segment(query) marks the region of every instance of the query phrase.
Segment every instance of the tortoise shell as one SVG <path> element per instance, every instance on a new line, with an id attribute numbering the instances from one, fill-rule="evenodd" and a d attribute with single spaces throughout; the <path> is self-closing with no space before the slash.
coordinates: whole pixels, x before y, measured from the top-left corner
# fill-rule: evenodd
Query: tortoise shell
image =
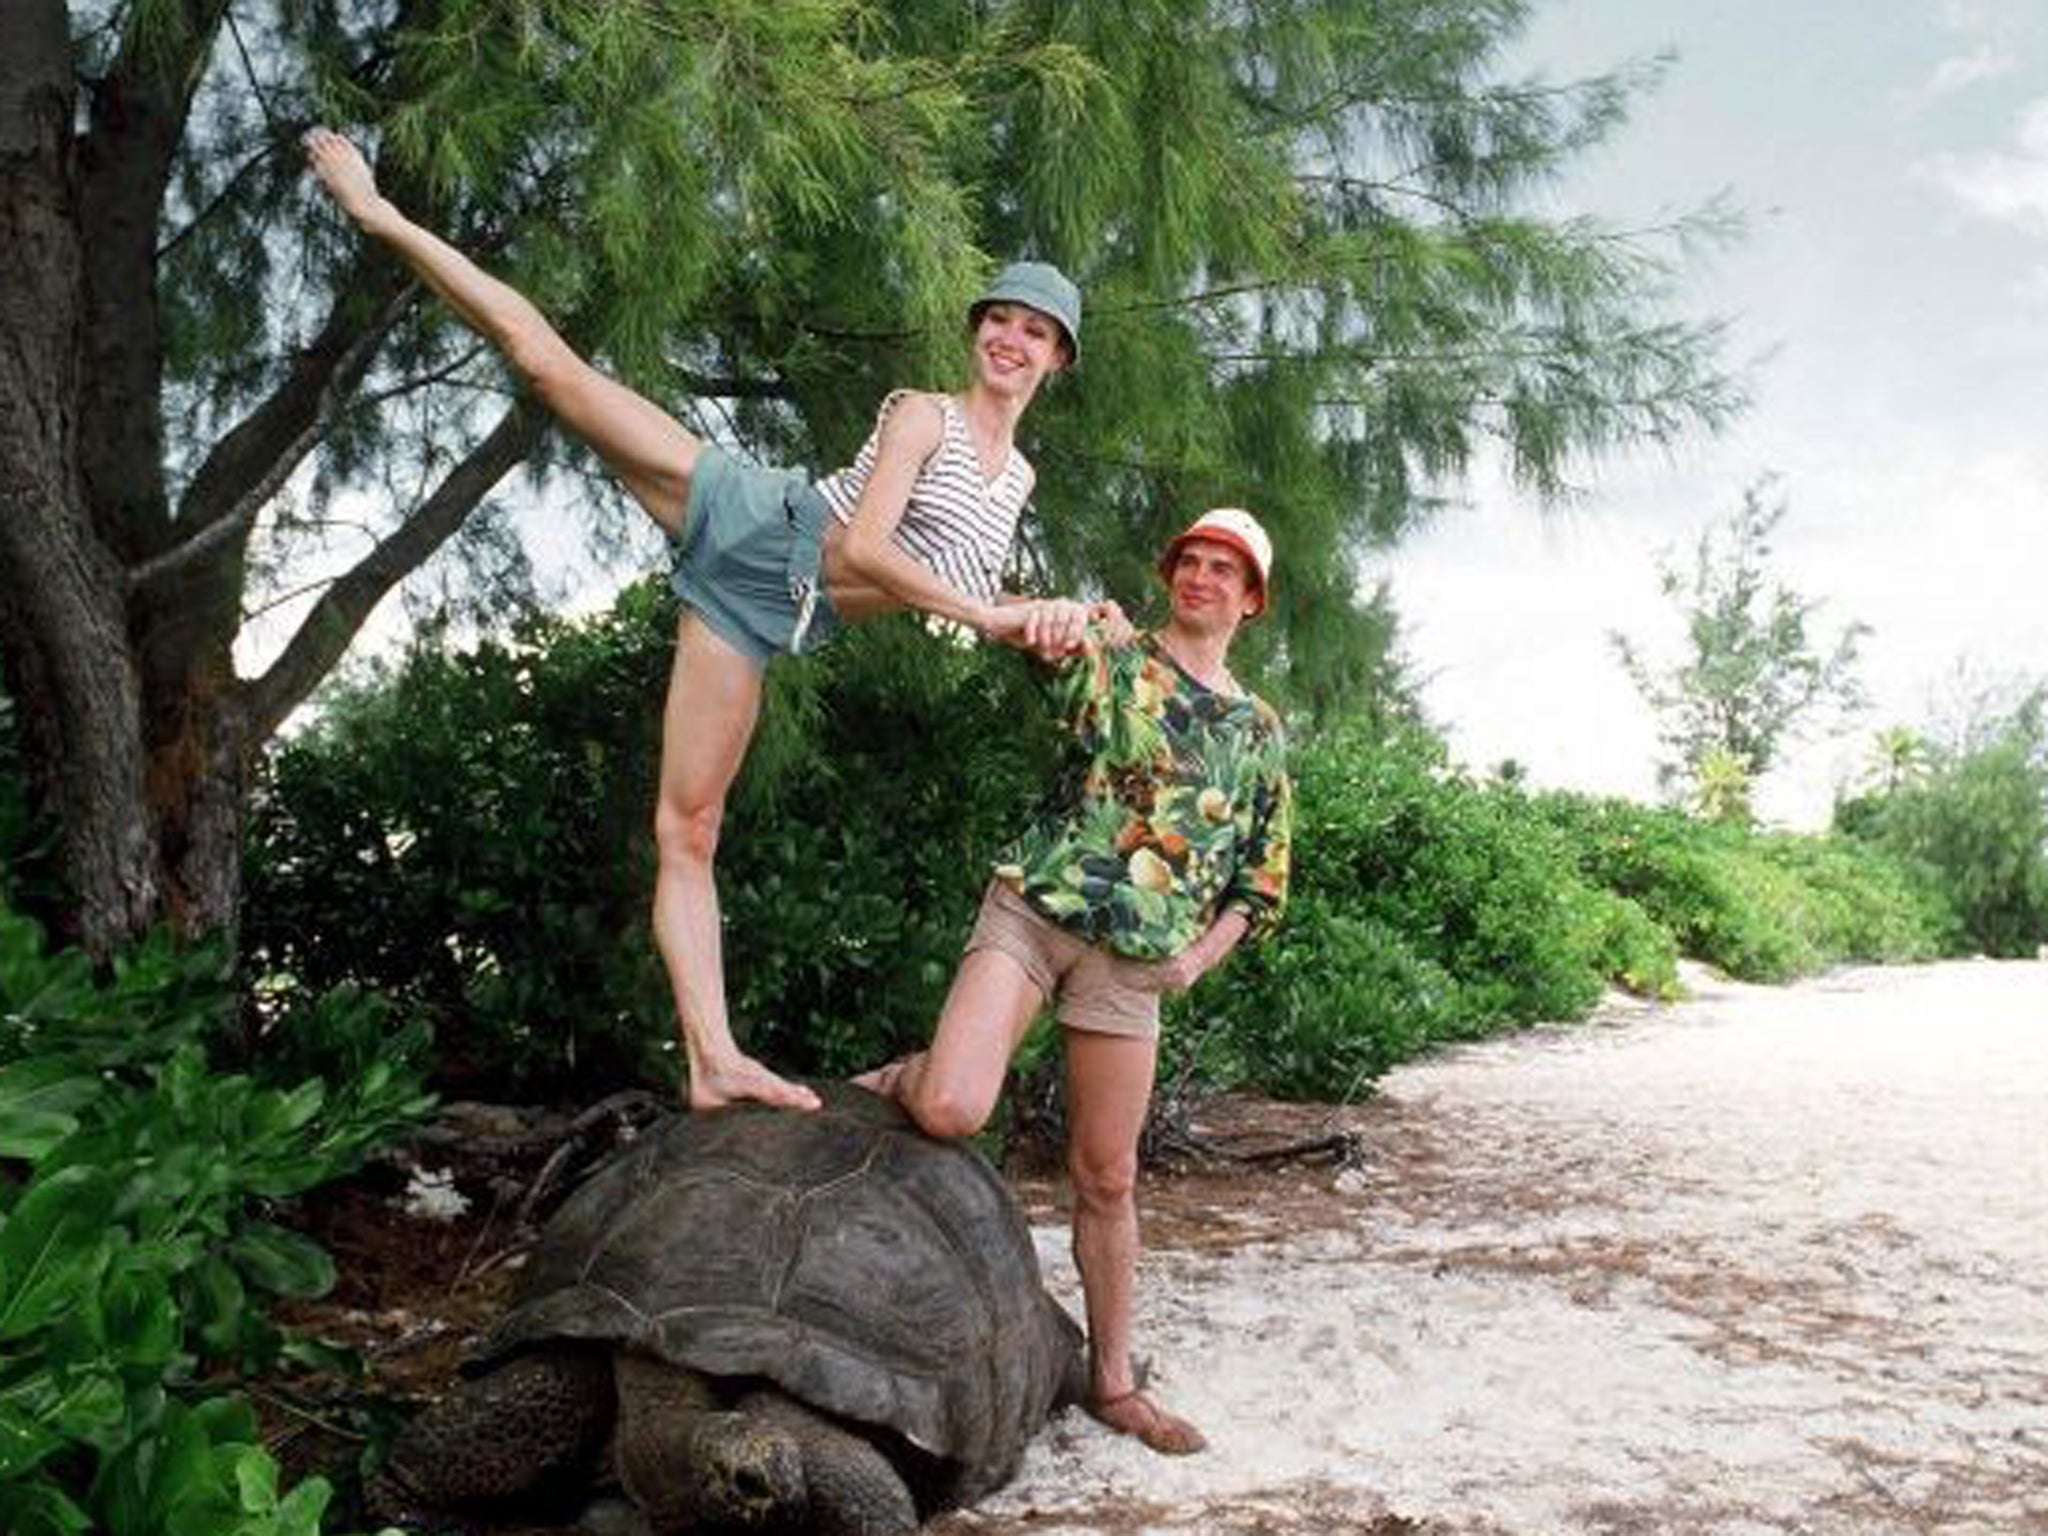
<path id="1" fill-rule="evenodd" d="M 671 1117 L 591 1178 L 552 1216 L 522 1277 L 512 1309 L 482 1341 L 486 1362 L 548 1338 L 611 1341 L 717 1376 L 768 1378 L 793 1397 L 854 1423 L 892 1431 L 939 1462 L 927 1489 L 935 1506 L 970 1501 L 1013 1476 L 1029 1438 L 1078 1380 L 1081 1330 L 1044 1289 L 1028 1225 L 1000 1176 L 973 1148 L 924 1136 L 894 1104 L 851 1085 L 820 1084 L 826 1106 L 815 1114 L 747 1105 Z"/>

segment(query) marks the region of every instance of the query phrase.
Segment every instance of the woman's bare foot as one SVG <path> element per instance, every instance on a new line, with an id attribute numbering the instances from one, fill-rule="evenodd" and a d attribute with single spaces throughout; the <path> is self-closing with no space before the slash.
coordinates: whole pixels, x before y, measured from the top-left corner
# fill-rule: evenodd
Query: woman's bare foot
<path id="1" fill-rule="evenodd" d="M 359 150 L 347 139 L 325 127 L 314 127 L 302 139 L 310 170 L 346 216 L 366 230 L 388 206 L 377 190 L 373 174 Z"/>
<path id="2" fill-rule="evenodd" d="M 725 1065 L 692 1070 L 687 1090 L 690 1109 L 710 1109 L 741 1101 L 758 1102 L 777 1107 L 816 1111 L 823 1103 L 817 1093 L 805 1085 L 784 1079 L 750 1057 L 740 1056 Z"/>
<path id="3" fill-rule="evenodd" d="M 1206 1449 L 1207 1440 L 1195 1426 L 1160 1406 L 1141 1389 L 1134 1388 L 1114 1396 L 1093 1398 L 1084 1405 L 1086 1412 L 1093 1418 L 1118 1433 L 1132 1436 L 1157 1453 L 1168 1455 L 1190 1455 Z"/>

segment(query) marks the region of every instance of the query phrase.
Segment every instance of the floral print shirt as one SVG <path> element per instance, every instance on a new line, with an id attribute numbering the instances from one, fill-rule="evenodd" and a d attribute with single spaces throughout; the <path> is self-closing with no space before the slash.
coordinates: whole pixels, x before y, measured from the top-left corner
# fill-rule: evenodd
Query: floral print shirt
<path id="1" fill-rule="evenodd" d="M 1052 700 L 1070 735 L 1064 768 L 1032 825 L 994 872 L 1044 916 L 1075 935 L 1130 959 L 1163 961 L 1188 948 L 1228 907 L 1240 908 L 1251 922 L 1247 937 L 1262 938 L 1279 922 L 1288 884 L 1292 801 L 1281 721 L 1263 699 L 1220 695 L 1186 674 L 1149 633 L 1122 648 L 1091 646 L 1052 671 Z"/>

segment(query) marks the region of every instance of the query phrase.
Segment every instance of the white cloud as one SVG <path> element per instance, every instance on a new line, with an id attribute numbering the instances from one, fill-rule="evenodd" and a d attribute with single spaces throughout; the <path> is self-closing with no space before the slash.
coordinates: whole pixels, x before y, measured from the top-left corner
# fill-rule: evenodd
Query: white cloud
<path id="1" fill-rule="evenodd" d="M 2016 151 L 1977 155 L 1946 154 L 1929 157 L 1917 163 L 1915 170 L 1977 213 L 1997 221 L 2048 230 L 2048 97 L 2028 105 L 2019 118 Z"/>
<path id="2" fill-rule="evenodd" d="M 1906 94 L 1909 106 L 1924 107 L 1956 95 L 1986 81 L 2013 74 L 2020 66 L 2017 58 L 1986 45 L 1941 61 L 1919 87 Z"/>

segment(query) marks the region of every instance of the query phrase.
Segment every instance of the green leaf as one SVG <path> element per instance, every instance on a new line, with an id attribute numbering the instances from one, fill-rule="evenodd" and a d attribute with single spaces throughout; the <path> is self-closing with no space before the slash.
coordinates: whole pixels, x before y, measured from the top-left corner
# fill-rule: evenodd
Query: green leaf
<path id="1" fill-rule="evenodd" d="M 179 1357 L 182 1338 L 179 1315 L 163 1274 L 145 1270 L 111 1274 L 100 1299 L 107 1347 L 114 1360 L 126 1367 L 165 1368 Z"/>
<path id="2" fill-rule="evenodd" d="M 317 1244 L 300 1234 L 271 1224 L 259 1224 L 246 1228 L 229 1244 L 228 1256 L 245 1277 L 259 1287 L 277 1295 L 304 1298 L 323 1296 L 335 1283 L 335 1268 L 331 1257 Z"/>
<path id="3" fill-rule="evenodd" d="M 109 1371 L 95 1370 L 71 1381 L 47 1417 L 53 1428 L 68 1440 L 85 1440 L 120 1425 L 126 1414 L 126 1400 L 118 1380 Z"/>
<path id="4" fill-rule="evenodd" d="M 10 1403 L 0 1402 L 0 1480 L 16 1478 L 29 1471 L 64 1443 L 38 1416 L 25 1412 Z"/>
<path id="5" fill-rule="evenodd" d="M 0 1486 L 0 1528 L 13 1536 L 83 1536 L 93 1528 L 90 1516 L 50 1481 L 40 1479 L 11 1486 Z"/>
<path id="6" fill-rule="evenodd" d="M 102 1093 L 101 1080 L 60 1059 L 22 1060 L 0 1069 L 0 1156 L 34 1160 L 44 1155 L 78 1127 L 76 1112 Z"/>
<path id="7" fill-rule="evenodd" d="M 96 1283 L 113 1248 L 105 1220 L 112 1204 L 110 1183 L 94 1171 L 72 1167 L 32 1186 L 12 1211 L 0 1233 L 0 1341 L 26 1336 Z"/>
<path id="8" fill-rule="evenodd" d="M 240 1336 L 241 1315 L 246 1301 L 245 1287 L 235 1269 L 219 1254 L 206 1257 L 193 1271 L 187 1320 L 208 1347 L 218 1353 L 231 1352 Z"/>
<path id="9" fill-rule="evenodd" d="M 285 1497 L 278 1506 L 275 1527 L 276 1536 L 319 1536 L 322 1517 L 332 1497 L 332 1489 L 325 1479 L 314 1477 L 299 1483 Z"/>
<path id="10" fill-rule="evenodd" d="M 273 1514 L 278 1508 L 278 1468 L 268 1455 L 258 1447 L 240 1447 L 232 1455 L 232 1467 L 242 1509 L 251 1514 Z"/>
<path id="11" fill-rule="evenodd" d="M 148 1469 L 145 1509 L 152 1533 L 162 1532 L 172 1536 L 216 1536 L 233 1529 L 237 1503 L 228 1487 L 213 1453 L 212 1441 L 198 1415 L 173 1405 L 166 1417 L 161 1448 Z"/>

